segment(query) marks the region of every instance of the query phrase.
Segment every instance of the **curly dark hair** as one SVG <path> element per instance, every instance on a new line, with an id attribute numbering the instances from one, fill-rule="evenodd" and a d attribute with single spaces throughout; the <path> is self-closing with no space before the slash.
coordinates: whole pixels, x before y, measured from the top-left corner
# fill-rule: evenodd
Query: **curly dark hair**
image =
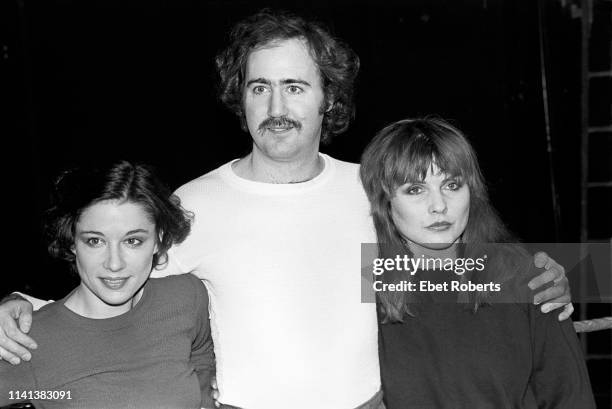
<path id="1" fill-rule="evenodd" d="M 48 250 L 51 256 L 68 261 L 74 266 L 75 256 L 72 251 L 74 245 L 76 224 L 83 211 L 93 204 L 109 200 L 134 203 L 142 206 L 155 224 L 158 241 L 158 251 L 153 257 L 152 269 L 167 263 L 167 250 L 174 244 L 181 242 L 190 234 L 192 214 L 182 208 L 179 200 L 154 174 L 150 166 L 126 161 L 119 161 L 91 167 L 84 167 L 65 171 L 57 178 L 52 195 L 52 203 L 46 214 L 45 232 L 48 240 Z"/>
<path id="2" fill-rule="evenodd" d="M 250 53 L 273 42 L 297 38 L 304 40 L 308 46 L 312 57 L 318 67 L 322 80 L 324 95 L 324 101 L 321 112 L 323 116 L 321 143 L 328 143 L 333 135 L 344 132 L 353 118 L 355 110 L 353 101 L 354 91 L 354 82 L 359 69 L 359 57 L 350 47 L 340 40 L 332 36 L 322 24 L 310 21 L 284 11 L 275 11 L 265 9 L 237 23 L 230 32 L 230 45 L 216 56 L 216 65 L 220 78 L 220 87 L 219 92 L 221 101 L 240 118 L 242 129 L 247 130 L 242 99 L 247 60 Z"/>

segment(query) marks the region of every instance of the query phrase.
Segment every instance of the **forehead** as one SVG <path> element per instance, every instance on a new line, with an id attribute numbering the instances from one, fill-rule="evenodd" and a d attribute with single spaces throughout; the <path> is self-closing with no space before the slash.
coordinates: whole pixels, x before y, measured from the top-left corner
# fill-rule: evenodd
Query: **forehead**
<path id="1" fill-rule="evenodd" d="M 113 201 L 104 201 L 95 203 L 83 210 L 77 222 L 76 227 L 78 231 L 89 230 L 103 231 L 110 230 L 123 230 L 128 231 L 137 228 L 145 228 L 153 225 L 148 213 L 142 205 L 136 203 L 130 202 L 111 200 Z"/>
<path id="2" fill-rule="evenodd" d="M 312 57 L 305 41 L 297 38 L 275 41 L 253 51 L 249 55 L 246 66 L 246 82 L 259 78 L 271 81 L 279 81 L 289 79 L 297 79 L 304 80 L 312 84 L 320 84 L 320 78 L 318 66 Z"/>
<path id="3" fill-rule="evenodd" d="M 440 169 L 438 165 L 434 162 L 432 162 L 426 173 L 426 179 L 443 179 L 448 177 L 449 175 L 445 172 Z"/>
<path id="4" fill-rule="evenodd" d="M 444 171 L 432 160 L 427 167 L 423 167 L 420 169 L 409 169 L 412 171 L 408 171 L 404 178 L 408 182 L 423 182 L 434 183 L 441 182 L 453 176 Z"/>

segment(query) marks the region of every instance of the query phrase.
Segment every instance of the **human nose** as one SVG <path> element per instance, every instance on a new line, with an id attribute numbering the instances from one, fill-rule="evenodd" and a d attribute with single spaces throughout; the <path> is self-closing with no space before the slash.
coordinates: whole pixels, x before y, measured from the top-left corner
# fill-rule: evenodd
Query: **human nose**
<path id="1" fill-rule="evenodd" d="M 269 117 L 280 117 L 286 115 L 286 103 L 285 98 L 281 91 L 273 88 L 269 101 L 268 112 Z"/>
<path id="2" fill-rule="evenodd" d="M 117 245 L 109 245 L 107 249 L 107 255 L 106 253 L 105 263 L 104 267 L 108 270 L 114 272 L 122 270 L 125 266 L 125 261 L 122 252 L 121 248 Z"/>
<path id="3" fill-rule="evenodd" d="M 429 212 L 437 214 L 445 214 L 447 210 L 447 206 L 446 199 L 442 193 L 437 191 L 435 191 L 430 194 Z"/>

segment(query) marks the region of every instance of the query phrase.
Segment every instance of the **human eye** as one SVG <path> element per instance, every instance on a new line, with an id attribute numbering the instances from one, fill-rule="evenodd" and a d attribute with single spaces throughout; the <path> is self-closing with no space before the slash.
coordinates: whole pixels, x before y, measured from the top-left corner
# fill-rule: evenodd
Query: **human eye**
<path id="1" fill-rule="evenodd" d="M 287 88 L 288 93 L 291 94 L 300 94 L 303 92 L 303 88 L 299 86 L 295 85 L 289 85 Z"/>
<path id="2" fill-rule="evenodd" d="M 134 237 L 130 237 L 126 239 L 125 242 L 129 247 L 133 247 L 133 248 L 141 246 L 145 240 L 142 238 Z"/>
<path id="3" fill-rule="evenodd" d="M 84 239 L 85 244 L 90 247 L 94 248 L 101 247 L 104 243 L 102 239 L 98 237 L 88 237 Z"/>
<path id="4" fill-rule="evenodd" d="M 257 85 L 252 88 L 252 92 L 257 95 L 263 94 L 266 90 L 266 87 L 262 85 Z"/>
<path id="5" fill-rule="evenodd" d="M 456 191 L 460 189 L 463 185 L 461 181 L 460 180 L 452 179 L 446 183 L 446 188 L 451 191 Z"/>
<path id="6" fill-rule="evenodd" d="M 408 186 L 404 189 L 404 193 L 410 195 L 417 195 L 423 192 L 424 188 L 420 185 L 415 184 L 413 185 Z"/>

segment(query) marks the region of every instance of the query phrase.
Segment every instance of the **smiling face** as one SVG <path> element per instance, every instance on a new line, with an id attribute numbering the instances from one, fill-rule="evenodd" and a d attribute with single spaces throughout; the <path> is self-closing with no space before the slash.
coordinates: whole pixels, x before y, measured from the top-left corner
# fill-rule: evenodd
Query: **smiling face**
<path id="1" fill-rule="evenodd" d="M 458 241 L 465 228 L 469 219 L 470 196 L 469 187 L 459 179 L 451 177 L 439 171 L 440 170 L 433 164 L 428 171 L 425 179 L 419 182 L 410 182 L 398 187 L 390 202 L 392 219 L 397 229 L 404 239 L 426 248 L 433 249 L 441 249 L 446 248 Z"/>
<path id="2" fill-rule="evenodd" d="M 318 67 L 310 55 L 306 44 L 301 39 L 290 39 L 272 43 L 262 48 L 257 49 L 250 54 L 247 61 L 243 101 L 246 120 L 249 131 L 253 139 L 253 154 L 260 154 L 270 159 L 283 162 L 317 156 L 322 127 L 324 95 Z"/>
<path id="3" fill-rule="evenodd" d="M 142 206 L 131 202 L 121 202 L 112 200 L 95 203 L 84 210 L 76 222 L 74 250 L 76 266 L 82 282 L 75 293 L 80 310 L 87 316 L 93 318 L 106 318 L 122 314 L 131 308 L 131 302 L 148 278 L 152 268 L 153 256 L 157 250 L 157 236 L 155 226 Z"/>

